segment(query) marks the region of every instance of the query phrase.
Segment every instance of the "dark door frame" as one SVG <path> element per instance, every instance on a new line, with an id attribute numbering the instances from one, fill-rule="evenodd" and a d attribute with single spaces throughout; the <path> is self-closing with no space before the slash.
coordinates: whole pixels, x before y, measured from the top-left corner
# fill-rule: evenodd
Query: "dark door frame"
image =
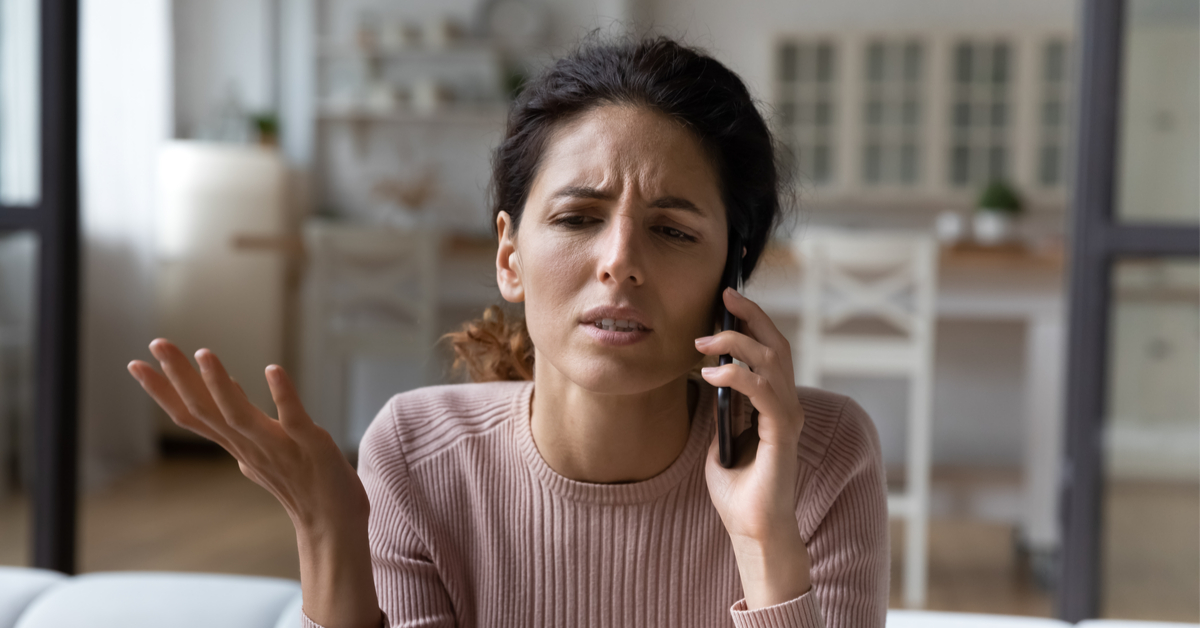
<path id="1" fill-rule="evenodd" d="M 40 177 L 39 200 L 32 206 L 0 206 L 0 231 L 31 231 L 39 236 L 35 365 L 35 458 L 32 503 L 32 541 L 34 566 L 73 574 L 76 567 L 76 537 L 78 474 L 78 429 L 79 263 L 78 83 L 79 21 L 78 0 L 41 0 L 40 5 Z"/>
<path id="2" fill-rule="evenodd" d="M 1099 616 L 1101 599 L 1103 462 L 1102 445 L 1108 373 L 1111 294 L 1111 273 L 1115 262 L 1126 257 L 1200 256 L 1200 231 L 1199 227 L 1129 223 L 1114 215 L 1114 197 L 1116 181 L 1126 7 L 1126 0 L 1083 0 L 1080 25 L 1081 55 L 1077 122 L 1076 167 L 1072 221 L 1067 387 L 1066 394 L 1066 454 L 1063 472 L 1061 580 L 1057 593 L 1058 615 L 1066 621 L 1074 622 Z"/>

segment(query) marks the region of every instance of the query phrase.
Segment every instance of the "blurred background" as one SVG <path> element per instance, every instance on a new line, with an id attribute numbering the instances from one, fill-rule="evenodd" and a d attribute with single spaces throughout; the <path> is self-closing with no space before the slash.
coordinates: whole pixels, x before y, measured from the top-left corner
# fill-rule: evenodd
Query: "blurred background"
<path id="1" fill-rule="evenodd" d="M 1153 237 L 1193 233 L 1200 219 L 1200 3 L 1197 0 L 1126 0 L 1118 24 L 1117 57 L 1084 63 L 1084 6 L 1072 0 L 83 0 L 78 24 L 78 307 L 45 296 L 59 285 L 49 254 L 63 245 L 33 217 L 58 188 L 47 187 L 41 116 L 58 115 L 38 89 L 49 66 L 40 63 L 37 0 L 5 0 L 0 10 L 0 565 L 34 565 L 42 398 L 77 410 L 78 538 L 72 568 L 82 572 L 133 568 L 299 577 L 294 536 L 285 512 L 228 455 L 170 424 L 125 371 L 151 339 L 166 335 L 188 352 L 209 346 L 262 408 L 272 408 L 261 368 L 284 364 L 315 415 L 353 460 L 363 430 L 396 391 L 457 380 L 440 336 L 499 302 L 487 195 L 489 152 L 499 141 L 510 101 L 527 78 L 586 37 L 664 34 L 705 49 L 744 78 L 776 133 L 796 181 L 798 219 L 778 232 L 749 290 L 803 352 L 832 346 L 815 285 L 839 276 L 856 316 L 878 315 L 907 333 L 917 359 L 891 372 L 870 365 L 886 357 L 887 343 L 866 346 L 867 362 L 841 370 L 799 363 L 807 382 L 852 395 L 872 414 L 881 436 L 894 501 L 892 605 L 1035 616 L 1061 615 L 1063 575 L 1095 568 L 1097 615 L 1200 622 L 1200 265 L 1191 253 L 1154 248 Z M 1137 254 L 1106 258 L 1102 281 L 1088 282 L 1072 265 L 1081 132 L 1077 117 L 1090 106 L 1112 114 L 1117 134 L 1109 152 L 1108 218 L 1118 224 L 1149 225 L 1150 242 Z M 1074 393 L 1098 397 L 1098 477 L 1089 563 L 1063 551 L 1062 475 L 1073 447 L 1091 447 L 1088 432 L 1071 427 Z M 842 276 L 816 273 L 820 251 L 801 242 L 902 234 L 932 253 L 875 286 Z M 62 305 L 75 312 L 77 392 L 58 397 L 38 363 L 45 345 L 69 341 L 46 331 Z M 1100 291 L 1104 340 L 1076 350 L 1072 295 Z M 1099 102 L 1080 102 L 1088 68 L 1116 67 L 1117 88 Z M 1074 392 L 1071 368 L 1095 368 L 1101 385 Z"/>

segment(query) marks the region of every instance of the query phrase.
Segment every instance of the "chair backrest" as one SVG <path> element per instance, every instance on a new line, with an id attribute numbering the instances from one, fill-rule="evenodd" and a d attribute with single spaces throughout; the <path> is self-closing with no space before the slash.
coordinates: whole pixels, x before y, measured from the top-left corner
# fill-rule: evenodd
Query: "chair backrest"
<path id="1" fill-rule="evenodd" d="M 369 338 L 374 341 L 391 336 L 416 336 L 432 340 L 436 330 L 437 292 L 437 260 L 441 241 L 436 232 L 387 228 L 366 229 L 360 226 L 315 223 L 306 230 L 306 247 L 309 254 L 309 270 L 319 301 L 310 303 L 317 314 L 323 333 L 355 345 L 355 338 Z"/>
<path id="2" fill-rule="evenodd" d="M 819 378 L 818 368 L 821 346 L 827 339 L 841 335 L 861 335 L 865 323 L 877 335 L 888 337 L 891 342 L 907 342 L 917 347 L 930 347 L 933 330 L 938 251 L 936 241 L 928 234 L 905 232 L 813 231 L 794 244 L 803 270 L 803 295 L 800 378 L 804 385 L 816 385 Z"/>
<path id="3" fill-rule="evenodd" d="M 313 417 L 326 428 L 346 451 L 353 451 L 376 411 L 391 394 L 428 384 L 428 364 L 437 336 L 438 287 L 437 270 L 441 241 L 438 232 L 317 222 L 306 225 L 307 275 L 305 283 L 302 361 L 305 403 Z"/>

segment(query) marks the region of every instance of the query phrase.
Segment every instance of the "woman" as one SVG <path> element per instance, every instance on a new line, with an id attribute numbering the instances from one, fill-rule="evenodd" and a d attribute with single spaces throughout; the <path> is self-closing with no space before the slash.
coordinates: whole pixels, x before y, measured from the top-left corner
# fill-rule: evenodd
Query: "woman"
<path id="1" fill-rule="evenodd" d="M 740 79 L 717 61 L 663 38 L 627 45 L 592 45 L 560 61 L 524 89 L 510 116 L 506 137 L 494 156 L 494 216 L 498 239 L 497 282 L 506 301 L 525 304 L 525 324 L 505 323 L 495 310 L 454 336 L 455 349 L 478 383 L 421 389 L 393 397 L 376 418 L 362 442 L 357 476 L 329 437 L 308 418 L 282 368 L 265 369 L 280 418 L 277 422 L 253 407 L 210 351 L 197 351 L 198 374 L 179 350 L 161 338 L 150 345 L 166 377 L 142 361 L 131 362 L 130 371 L 176 422 L 217 442 L 236 456 L 244 473 L 278 497 L 297 527 L 306 625 L 332 628 L 382 625 L 425 626 L 726 626 L 794 626 L 883 627 L 887 593 L 886 499 L 878 442 L 871 421 L 851 399 L 795 385 L 789 344 L 757 304 L 720 285 L 731 230 L 742 236 L 744 277 L 750 276 L 781 210 L 771 135 Z M 743 434 L 735 468 L 719 466 L 714 434 L 713 399 L 715 386 L 730 386 L 750 399 L 758 422 Z M 713 334 L 716 297 L 744 323 L 744 330 Z M 747 364 L 704 368 L 700 379 L 689 376 L 704 358 L 726 353 Z"/>

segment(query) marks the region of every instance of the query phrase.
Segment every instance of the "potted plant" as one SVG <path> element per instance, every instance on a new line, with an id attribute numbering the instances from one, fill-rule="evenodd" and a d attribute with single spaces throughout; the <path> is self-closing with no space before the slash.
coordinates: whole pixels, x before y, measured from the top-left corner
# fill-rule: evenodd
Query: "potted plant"
<path id="1" fill-rule="evenodd" d="M 1008 240 L 1012 234 L 1014 222 L 1023 210 L 1023 202 L 1015 190 L 1004 180 L 994 180 L 986 186 L 979 198 L 973 221 L 973 230 L 975 239 L 982 244 L 995 245 Z"/>

